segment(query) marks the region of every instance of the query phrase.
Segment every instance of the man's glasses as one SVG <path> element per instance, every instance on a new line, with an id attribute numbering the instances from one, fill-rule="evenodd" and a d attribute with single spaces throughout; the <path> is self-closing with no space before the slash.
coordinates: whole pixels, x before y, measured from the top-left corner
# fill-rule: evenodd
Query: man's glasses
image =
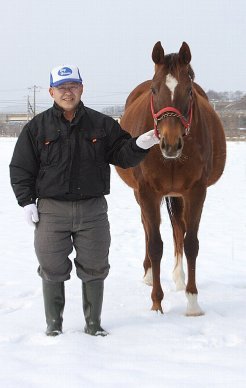
<path id="1" fill-rule="evenodd" d="M 81 84 L 74 84 L 70 86 L 69 86 L 62 85 L 55 87 L 59 92 L 64 93 L 68 91 L 72 92 L 76 92 L 81 86 Z"/>

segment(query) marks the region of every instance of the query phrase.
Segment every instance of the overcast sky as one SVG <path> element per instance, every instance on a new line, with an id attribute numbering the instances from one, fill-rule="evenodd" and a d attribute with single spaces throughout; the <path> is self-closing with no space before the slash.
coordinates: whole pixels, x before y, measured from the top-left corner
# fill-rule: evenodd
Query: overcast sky
<path id="1" fill-rule="evenodd" d="M 246 93 L 246 49 L 245 45 L 246 27 L 246 0 L 121 0 L 0 0 L 1 10 L 0 36 L 2 65 L 0 99 L 0 114 L 3 109 L 15 110 L 20 107 L 25 112 L 27 103 L 27 95 L 33 96 L 33 92 L 27 88 L 36 85 L 40 87 L 37 95 L 37 110 L 45 110 L 52 102 L 48 94 L 50 69 L 56 65 L 70 63 L 78 65 L 84 82 L 84 90 L 83 100 L 86 105 L 99 110 L 105 105 L 124 104 L 127 96 L 136 85 L 153 77 L 153 64 L 151 55 L 154 44 L 160 40 L 166 53 L 177 52 L 184 40 L 189 44 L 192 56 L 191 63 L 196 75 L 196 80 L 205 90 L 228 91 L 240 90 Z"/>

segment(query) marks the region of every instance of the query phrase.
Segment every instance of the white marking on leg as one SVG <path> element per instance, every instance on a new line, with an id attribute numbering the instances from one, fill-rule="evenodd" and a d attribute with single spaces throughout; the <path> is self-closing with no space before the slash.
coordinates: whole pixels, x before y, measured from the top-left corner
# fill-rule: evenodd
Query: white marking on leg
<path id="1" fill-rule="evenodd" d="M 173 280 L 176 286 L 176 291 L 180 291 L 185 289 L 185 274 L 183 268 L 183 260 L 181 256 L 177 257 L 176 258 L 176 263 L 175 267 L 173 271 Z"/>
<path id="2" fill-rule="evenodd" d="M 204 313 L 200 307 L 197 301 L 197 294 L 186 293 L 186 296 L 188 301 L 187 305 L 186 316 L 199 316 L 204 315 Z"/>
<path id="3" fill-rule="evenodd" d="M 177 79 L 170 74 L 169 73 L 166 77 L 166 85 L 169 89 L 171 93 L 171 100 L 173 100 L 174 94 L 175 89 L 178 83 Z"/>
<path id="4" fill-rule="evenodd" d="M 152 268 L 150 267 L 147 271 L 143 279 L 143 282 L 148 285 L 151 286 L 153 286 L 153 277 Z"/>

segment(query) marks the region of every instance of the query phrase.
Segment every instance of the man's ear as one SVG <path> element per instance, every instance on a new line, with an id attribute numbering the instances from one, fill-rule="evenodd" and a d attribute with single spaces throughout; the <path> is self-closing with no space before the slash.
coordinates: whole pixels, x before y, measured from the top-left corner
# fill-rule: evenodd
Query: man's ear
<path id="1" fill-rule="evenodd" d="M 54 94 L 54 91 L 52 87 L 49 88 L 49 93 L 52 98 L 53 98 Z"/>

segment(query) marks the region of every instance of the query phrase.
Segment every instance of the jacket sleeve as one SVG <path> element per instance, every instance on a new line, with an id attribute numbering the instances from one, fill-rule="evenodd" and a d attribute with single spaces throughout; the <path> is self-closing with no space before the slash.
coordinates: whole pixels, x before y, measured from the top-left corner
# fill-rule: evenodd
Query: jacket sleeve
<path id="1" fill-rule="evenodd" d="M 140 163 L 144 159 L 147 154 L 149 150 L 145 150 L 137 146 L 136 142 L 136 138 L 132 138 L 130 134 L 121 128 L 121 127 L 117 122 L 113 120 L 113 124 L 110 131 L 108 142 L 108 147 L 107 158 L 109 163 L 118 166 L 122 168 L 126 168 L 133 167 Z"/>
<path id="2" fill-rule="evenodd" d="M 20 206 L 24 206 L 31 203 L 35 203 L 36 197 L 36 192 L 35 188 L 36 184 L 36 180 L 39 170 L 38 151 L 36 146 L 35 141 L 30 132 L 28 123 L 23 129 L 17 140 L 10 165 L 10 179 L 12 187 L 18 202 Z"/>

